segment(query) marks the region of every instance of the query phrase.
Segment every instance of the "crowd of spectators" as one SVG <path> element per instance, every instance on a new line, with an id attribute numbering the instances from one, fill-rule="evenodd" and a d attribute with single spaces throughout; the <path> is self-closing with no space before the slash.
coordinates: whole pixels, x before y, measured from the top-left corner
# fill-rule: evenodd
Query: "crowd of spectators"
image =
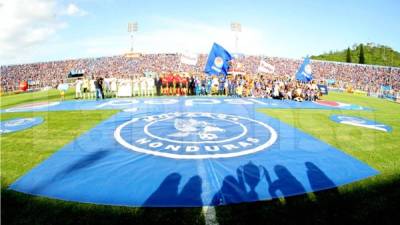
<path id="1" fill-rule="evenodd" d="M 45 62 L 28 64 L 1 66 L 0 72 L 1 80 L 1 90 L 5 92 L 18 90 L 20 81 L 27 81 L 39 88 L 48 87 L 56 87 L 62 80 L 66 81 L 67 74 L 72 70 L 84 70 L 85 74 L 91 77 L 111 77 L 121 79 L 130 78 L 140 76 L 148 72 L 160 74 L 170 71 L 179 72 L 184 72 L 191 75 L 199 76 L 203 75 L 203 69 L 208 56 L 200 53 L 197 64 L 193 66 L 180 63 L 180 54 L 144 54 L 137 58 L 129 58 L 122 55 L 118 56 Z M 382 85 L 391 87 L 391 91 L 398 94 L 400 90 L 400 68 L 342 63 L 312 60 L 312 70 L 314 78 L 317 82 L 324 81 L 338 88 L 345 89 L 350 87 L 355 90 L 359 90 L 371 93 L 378 93 Z M 274 73 L 267 76 L 275 77 L 268 79 L 271 83 L 278 79 L 282 83 L 287 83 L 284 79 L 290 78 L 292 79 L 303 60 L 274 57 L 252 56 L 241 56 L 233 60 L 231 68 L 240 73 L 249 76 L 255 77 L 259 80 L 264 79 L 267 75 L 265 73 L 262 79 L 257 70 L 261 59 L 275 67 Z"/>

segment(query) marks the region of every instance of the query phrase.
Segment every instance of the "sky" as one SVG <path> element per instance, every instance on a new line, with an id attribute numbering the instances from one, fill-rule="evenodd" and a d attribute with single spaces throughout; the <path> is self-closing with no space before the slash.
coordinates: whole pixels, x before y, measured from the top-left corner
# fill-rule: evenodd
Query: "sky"
<path id="1" fill-rule="evenodd" d="M 342 50 L 356 43 L 367 43 L 371 42 L 389 46 L 400 51 L 400 0 L 245 0 L 204 0 L 200 1 L 178 0 L 161 1 L 151 0 L 0 0 L 0 65 L 16 64 L 69 59 L 118 55 L 128 52 L 131 44 L 127 26 L 129 22 L 138 22 L 138 32 L 133 34 L 134 52 L 149 53 L 179 53 L 183 52 L 198 53 L 209 53 L 213 42 L 217 42 L 231 52 L 250 54 L 296 58 L 324 53 L 333 50 Z M 238 34 L 238 46 L 235 45 L 235 36 L 230 29 L 231 22 L 239 22 L 242 26 L 242 32 Z"/>

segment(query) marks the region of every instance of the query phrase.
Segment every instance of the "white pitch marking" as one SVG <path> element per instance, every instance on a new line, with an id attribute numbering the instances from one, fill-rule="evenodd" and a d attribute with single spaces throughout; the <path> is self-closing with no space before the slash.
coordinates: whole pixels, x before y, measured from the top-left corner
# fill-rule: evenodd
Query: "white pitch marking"
<path id="1" fill-rule="evenodd" d="M 219 225 L 216 215 L 215 207 L 209 206 L 203 206 L 202 208 L 202 212 L 204 216 L 206 225 Z M 204 163 L 209 161 L 198 160 L 197 163 L 198 172 L 201 178 L 202 177 L 207 177 L 208 173 L 207 173 L 205 168 Z M 212 188 L 208 187 L 209 183 L 202 183 L 208 186 L 204 186 L 202 187 L 206 190 L 210 190 Z M 220 186 L 220 182 L 219 184 L 217 177 L 215 180 L 218 184 L 217 184 L 219 188 Z"/>
<path id="2" fill-rule="evenodd" d="M 203 206 L 202 208 L 202 212 L 204 216 L 205 220 L 205 224 L 208 225 L 219 225 L 218 220 L 217 222 L 215 207 L 209 206 Z"/>

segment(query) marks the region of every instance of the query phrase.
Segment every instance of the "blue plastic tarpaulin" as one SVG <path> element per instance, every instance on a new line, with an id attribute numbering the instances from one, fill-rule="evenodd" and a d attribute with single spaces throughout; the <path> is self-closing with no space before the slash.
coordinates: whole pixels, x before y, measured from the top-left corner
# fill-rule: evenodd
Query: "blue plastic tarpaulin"
<path id="1" fill-rule="evenodd" d="M 20 178 L 9 187 L 13 190 L 35 195 L 71 201 L 111 205 L 160 207 L 188 207 L 209 205 L 213 206 L 244 202 L 249 202 L 296 195 L 332 188 L 372 176 L 378 172 L 362 162 L 323 142 L 301 131 L 278 120 L 256 111 L 257 108 L 269 106 L 246 100 L 238 99 L 229 101 L 207 98 L 183 99 L 148 99 L 124 105 L 124 110 L 103 122 L 65 146 L 45 161 Z M 123 102 L 112 102 L 121 107 Z M 98 101 L 97 106 L 108 102 Z M 61 104 L 52 107 L 60 107 Z"/>

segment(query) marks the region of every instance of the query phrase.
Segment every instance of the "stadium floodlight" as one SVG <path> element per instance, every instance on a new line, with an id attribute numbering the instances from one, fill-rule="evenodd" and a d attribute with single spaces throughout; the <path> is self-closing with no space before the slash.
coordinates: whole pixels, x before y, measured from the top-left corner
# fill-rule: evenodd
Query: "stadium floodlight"
<path id="1" fill-rule="evenodd" d="M 241 24 L 237 22 L 232 22 L 231 25 L 231 30 L 235 32 L 240 32 L 242 31 Z"/>
<path id="2" fill-rule="evenodd" d="M 131 42 L 131 46 L 130 51 L 133 52 L 133 34 L 138 31 L 138 23 L 136 22 L 129 22 L 128 25 L 128 33 L 130 34 Z"/>
<path id="3" fill-rule="evenodd" d="M 238 22 L 232 22 L 231 25 L 231 31 L 234 32 L 235 36 L 235 50 L 238 55 L 238 43 L 239 39 L 238 35 L 241 31 L 242 33 L 242 27 L 240 23 Z"/>

